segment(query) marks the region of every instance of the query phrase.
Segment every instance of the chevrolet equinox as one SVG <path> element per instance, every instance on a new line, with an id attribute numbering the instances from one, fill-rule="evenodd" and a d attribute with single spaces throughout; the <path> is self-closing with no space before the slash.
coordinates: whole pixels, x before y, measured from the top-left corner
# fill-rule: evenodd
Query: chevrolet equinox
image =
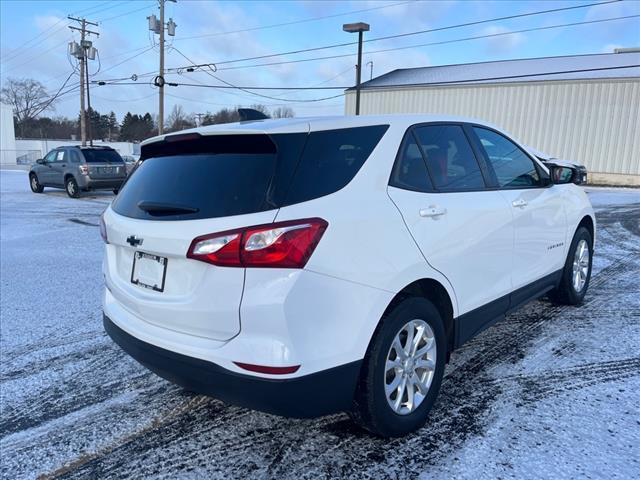
<path id="1" fill-rule="evenodd" d="M 583 189 L 572 182 L 572 166 L 543 165 L 528 149 L 497 128 L 477 120 L 439 116 L 391 115 L 262 120 L 204 127 L 149 139 L 141 146 L 141 160 L 101 219 L 101 232 L 107 247 L 104 262 L 104 327 L 113 340 L 139 362 L 157 374 L 189 390 L 207 394 L 230 403 L 280 415 L 305 418 L 345 411 L 360 425 L 380 436 L 400 436 L 423 426 L 437 396 L 450 353 L 484 329 L 530 300 L 546 295 L 562 304 L 579 305 L 589 286 L 595 233 L 595 214 Z"/>

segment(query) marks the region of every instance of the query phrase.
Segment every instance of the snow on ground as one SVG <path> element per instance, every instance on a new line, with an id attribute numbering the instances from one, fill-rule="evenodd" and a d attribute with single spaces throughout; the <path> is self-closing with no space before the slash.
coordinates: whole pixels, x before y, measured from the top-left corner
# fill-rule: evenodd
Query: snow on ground
<path id="1" fill-rule="evenodd" d="M 158 478 L 463 478 L 640 478 L 640 190 L 587 188 L 598 213 L 599 229 L 594 275 L 585 304 L 579 308 L 555 306 L 545 300 L 533 302 L 474 339 L 453 355 L 439 398 L 428 423 L 421 431 L 402 439 L 381 440 L 356 429 L 344 414 L 313 420 L 285 419 L 223 404 L 217 400 L 185 392 L 145 370 L 110 341 L 101 327 L 101 260 L 103 247 L 97 229 L 98 217 L 113 197 L 110 193 L 93 194 L 73 201 L 62 192 L 47 188 L 42 196 L 30 193 L 25 172 L 0 171 L 0 396 L 0 471 L 3 478 L 153 477 Z"/>

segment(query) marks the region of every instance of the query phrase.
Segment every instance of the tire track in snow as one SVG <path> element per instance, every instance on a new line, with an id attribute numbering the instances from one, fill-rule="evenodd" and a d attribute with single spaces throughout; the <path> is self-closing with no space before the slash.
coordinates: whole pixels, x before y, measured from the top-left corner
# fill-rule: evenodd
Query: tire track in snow
<path id="1" fill-rule="evenodd" d="M 615 262 L 595 274 L 586 304 L 579 309 L 558 309 L 546 302 L 532 302 L 521 311 L 489 329 L 454 356 L 439 399 L 425 428 L 411 436 L 390 442 L 372 437 L 354 427 L 343 414 L 310 421 L 284 419 L 229 406 L 205 397 L 183 400 L 174 388 L 160 393 L 149 404 L 151 421 L 131 425 L 128 435 L 119 436 L 102 448 L 71 458 L 64 469 L 52 469 L 50 476 L 67 478 L 94 477 L 149 476 L 158 477 L 195 476 L 211 478 L 248 478 L 389 477 L 413 477 L 440 460 L 470 437 L 482 435 L 486 427 L 486 418 L 500 393 L 523 392 L 521 402 L 534 402 L 546 395 L 555 395 L 574 388 L 586 388 L 599 377 L 576 367 L 552 371 L 558 378 L 550 389 L 529 394 L 527 388 L 535 392 L 549 373 L 495 378 L 492 371 L 493 367 L 522 361 L 535 338 L 555 319 L 562 321 L 568 310 L 586 318 L 604 308 L 610 309 L 609 298 L 616 293 L 615 286 L 631 282 L 630 274 L 637 273 L 638 269 L 626 267 L 630 261 L 608 247 L 606 255 Z M 85 372 L 87 382 L 70 387 L 94 391 L 98 383 L 145 371 L 140 366 Z M 605 245 L 632 246 L 637 250 L 638 242 L 621 222 L 613 221 L 604 233 Z M 605 365 L 585 363 L 606 381 L 617 381 L 632 371 L 633 364 Z M 176 401 L 176 396 L 180 405 L 173 413 L 164 413 L 156 407 L 164 401 Z M 74 414 L 73 402 L 67 402 L 55 415 L 59 421 Z M 148 387 L 149 379 L 144 379 L 137 385 L 128 385 L 124 391 L 137 393 Z M 626 312 L 617 318 L 633 322 L 635 317 Z M 41 423 L 26 432 L 47 427 L 48 423 Z M 104 389 L 102 399 L 114 398 Z M 136 409 L 145 400 L 138 395 Z M 119 357 L 114 353 L 105 352 L 104 357 Z M 581 374 L 587 378 L 583 383 L 579 381 Z M 505 344 L 504 348 L 495 348 L 497 344 Z M 477 364 L 483 355 L 485 363 Z"/>
<path id="2" fill-rule="evenodd" d="M 136 438 L 136 445 L 127 444 L 111 451 L 109 457 L 95 457 L 80 470 L 66 472 L 69 479 L 95 474 L 117 476 L 134 474 L 174 476 L 181 473 L 202 469 L 213 475 L 282 478 L 306 478 L 367 475 L 374 476 L 394 471 L 399 476 L 413 476 L 473 435 L 482 435 L 483 419 L 498 395 L 512 389 L 524 391 L 522 402 L 536 401 L 543 397 L 575 388 L 585 388 L 596 382 L 615 381 L 633 374 L 637 368 L 638 358 L 619 364 L 602 365 L 594 364 L 552 373 L 554 384 L 541 388 L 549 373 L 496 380 L 490 377 L 489 371 L 493 365 L 519 361 L 525 355 L 529 342 L 536 338 L 547 323 L 573 308 L 535 301 L 484 333 L 473 347 L 473 355 L 445 377 L 439 399 L 425 428 L 410 437 L 389 441 L 374 438 L 356 429 L 346 417 L 340 415 L 314 421 L 297 421 L 278 419 L 249 442 L 243 435 L 228 443 L 225 431 L 243 431 L 247 424 L 260 423 L 261 413 L 248 412 L 202 428 L 203 415 L 186 411 L 183 416 L 158 426 L 160 431 Z M 624 260 L 619 260 L 604 268 L 593 279 L 594 290 L 637 269 Z M 151 459 L 134 458 L 141 452 L 156 452 Z M 204 449 L 190 449 L 184 447 L 192 442 Z M 314 438 L 313 445 L 307 445 L 310 436 Z M 580 375 L 587 375 L 587 380 L 580 381 Z M 222 406 L 222 412 L 234 408 Z M 170 442 L 165 441 L 171 431 Z M 415 451 L 422 454 L 416 458 Z"/>

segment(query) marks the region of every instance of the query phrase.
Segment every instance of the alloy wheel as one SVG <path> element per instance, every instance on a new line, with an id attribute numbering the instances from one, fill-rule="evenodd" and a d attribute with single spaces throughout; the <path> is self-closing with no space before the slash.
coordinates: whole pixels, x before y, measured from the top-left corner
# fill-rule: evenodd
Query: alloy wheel
<path id="1" fill-rule="evenodd" d="M 406 323 L 396 335 L 386 357 L 384 377 L 384 385 L 387 402 L 394 412 L 401 415 L 408 415 L 417 409 L 426 397 L 434 377 L 436 365 L 437 346 L 434 333 L 431 327 L 423 320 L 415 319 Z"/>
<path id="2" fill-rule="evenodd" d="M 586 240 L 581 239 L 577 245 L 574 257 L 572 269 L 572 284 L 576 293 L 580 293 L 586 284 L 590 260 L 590 256 L 589 247 Z"/>

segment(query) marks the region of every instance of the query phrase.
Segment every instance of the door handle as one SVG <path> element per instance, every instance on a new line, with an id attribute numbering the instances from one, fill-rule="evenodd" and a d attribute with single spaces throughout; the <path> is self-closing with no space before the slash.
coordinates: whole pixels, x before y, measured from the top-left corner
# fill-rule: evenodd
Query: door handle
<path id="1" fill-rule="evenodd" d="M 421 217 L 430 218 L 436 218 L 443 215 L 447 213 L 446 209 L 441 207 L 432 205 L 426 208 L 420 209 L 419 213 Z"/>
<path id="2" fill-rule="evenodd" d="M 61 167 L 66 167 L 66 164 L 62 164 Z"/>
<path id="3" fill-rule="evenodd" d="M 512 204 L 513 207 L 524 207 L 528 205 L 528 203 L 523 199 L 520 199 L 513 201 Z"/>

